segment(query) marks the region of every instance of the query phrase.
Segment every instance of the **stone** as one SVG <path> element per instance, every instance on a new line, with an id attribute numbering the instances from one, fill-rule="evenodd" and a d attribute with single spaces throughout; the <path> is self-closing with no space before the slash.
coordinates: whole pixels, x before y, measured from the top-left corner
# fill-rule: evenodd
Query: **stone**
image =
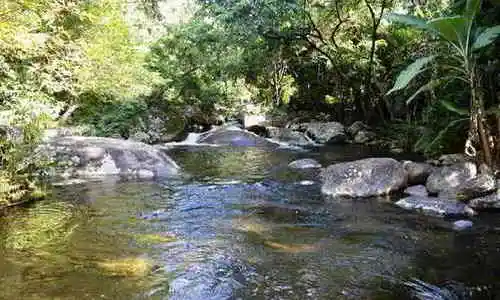
<path id="1" fill-rule="evenodd" d="M 287 128 L 268 127 L 269 137 L 275 140 L 286 143 L 291 145 L 300 146 L 305 146 L 313 144 L 313 143 L 310 139 L 306 137 L 304 133 Z"/>
<path id="2" fill-rule="evenodd" d="M 458 220 L 454 222 L 453 223 L 453 230 L 457 231 L 461 231 L 466 230 L 472 228 L 473 224 L 473 222 L 469 220 Z"/>
<path id="3" fill-rule="evenodd" d="M 180 170 L 179 166 L 167 155 L 160 150 L 154 147 L 143 143 L 119 139 L 96 137 L 70 136 L 62 136 L 53 138 L 39 146 L 36 152 L 37 155 L 41 155 L 50 162 L 53 162 L 49 174 L 57 178 L 64 178 L 68 179 L 75 178 L 98 177 L 114 175 L 119 175 L 120 177 L 149 179 L 155 177 L 166 177 L 179 174 Z"/>
<path id="4" fill-rule="evenodd" d="M 239 147 L 241 146 L 260 147 L 277 148 L 279 145 L 268 140 L 253 133 L 244 130 L 226 129 L 221 129 L 209 132 L 200 137 L 198 141 L 200 143 L 222 145 L 231 146 L 235 146 Z"/>
<path id="5" fill-rule="evenodd" d="M 426 184 L 427 191 L 431 194 L 455 194 L 458 188 L 462 185 L 467 181 L 473 178 L 477 175 L 477 168 L 475 164 L 470 162 L 456 164 L 440 167 L 433 170 L 427 179 Z"/>
<path id="6" fill-rule="evenodd" d="M 372 141 L 376 138 L 376 134 L 374 132 L 365 130 L 360 130 L 354 137 L 354 142 L 360 144 L 364 144 Z"/>
<path id="7" fill-rule="evenodd" d="M 404 161 L 403 164 L 404 169 L 408 172 L 408 185 L 418 185 L 425 184 L 427 179 L 431 173 L 434 169 L 433 165 L 426 163 L 421 163 L 409 161 Z"/>
<path id="8" fill-rule="evenodd" d="M 305 131 L 306 135 L 316 142 L 323 144 L 331 144 L 342 143 L 346 141 L 346 135 L 344 126 L 340 123 L 336 122 L 324 122 L 326 123 L 318 122 L 311 122 L 307 123 L 301 124 L 300 128 Z"/>
<path id="9" fill-rule="evenodd" d="M 407 175 L 401 163 L 391 158 L 368 158 L 360 160 L 335 164 L 329 166 L 321 172 L 321 178 L 323 182 L 322 191 L 325 194 L 335 196 L 360 197 L 368 197 L 388 194 L 392 192 L 400 190 L 406 186 L 407 180 Z"/>
<path id="10" fill-rule="evenodd" d="M 423 197 L 428 196 L 428 192 L 425 186 L 423 185 L 416 185 L 408 187 L 404 191 L 404 193 L 413 196 L 421 196 Z"/>
<path id="11" fill-rule="evenodd" d="M 412 196 L 407 197 L 400 200 L 394 204 L 406 210 L 411 210 L 420 211 L 425 214 L 429 215 L 438 216 L 452 216 L 469 215 L 473 214 L 473 210 L 465 204 L 461 202 L 456 201 L 452 199 L 432 197 L 422 196 L 416 196 L 412 195 Z"/>
<path id="12" fill-rule="evenodd" d="M 477 176 L 466 181 L 457 188 L 456 197 L 463 201 L 466 201 L 475 198 L 487 195 L 493 193 L 496 189 L 496 179 L 492 174 L 488 173 L 484 173 Z"/>
<path id="13" fill-rule="evenodd" d="M 444 165 L 444 166 L 457 164 L 464 163 L 468 161 L 467 157 L 463 154 L 461 153 L 457 153 L 455 154 L 447 154 L 441 155 L 438 159 L 440 165 Z"/>
<path id="14" fill-rule="evenodd" d="M 468 204 L 471 207 L 478 210 L 487 209 L 500 209 L 500 188 L 494 193 L 486 196 L 475 198 L 469 201 Z"/>
<path id="15" fill-rule="evenodd" d="M 353 138 L 362 130 L 366 131 L 370 131 L 371 129 L 369 126 L 360 121 L 356 121 L 352 124 L 346 130 L 346 132 Z"/>
<path id="16" fill-rule="evenodd" d="M 292 162 L 288 165 L 290 168 L 299 169 L 320 168 L 322 167 L 320 163 L 313 159 L 305 158 L 306 159 L 302 159 L 296 160 Z"/>

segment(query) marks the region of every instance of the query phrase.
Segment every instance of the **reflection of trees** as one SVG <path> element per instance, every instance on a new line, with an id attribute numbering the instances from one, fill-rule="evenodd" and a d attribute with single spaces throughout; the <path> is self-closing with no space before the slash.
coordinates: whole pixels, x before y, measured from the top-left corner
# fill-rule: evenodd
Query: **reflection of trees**
<path id="1" fill-rule="evenodd" d="M 475 297 L 479 297 L 482 299 L 490 299 L 500 291 L 500 286 L 497 279 L 500 273 L 500 264 L 497 263 L 500 259 L 500 241 L 497 234 L 471 232 L 469 233 L 448 233 L 449 239 L 436 239 L 436 243 L 429 243 L 429 246 L 422 249 L 418 252 L 415 258 L 416 272 L 416 277 L 421 280 L 431 283 L 442 283 L 448 281 L 455 281 L 463 284 L 467 287 L 472 289 Z M 448 242 L 441 242 L 444 240 Z"/>
<path id="2" fill-rule="evenodd" d="M 265 176 L 269 169 L 283 161 L 283 153 L 267 151 L 259 148 L 233 148 L 211 147 L 208 149 L 191 149 L 188 151 L 181 149 L 172 150 L 172 154 L 186 172 L 195 176 L 201 176 L 220 178 L 230 178 L 232 177 L 254 179 L 260 179 Z"/>

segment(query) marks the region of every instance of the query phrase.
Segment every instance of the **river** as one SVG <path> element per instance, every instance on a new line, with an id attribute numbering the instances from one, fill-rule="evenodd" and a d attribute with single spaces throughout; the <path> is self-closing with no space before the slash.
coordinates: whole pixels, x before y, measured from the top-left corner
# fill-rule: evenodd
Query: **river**
<path id="1" fill-rule="evenodd" d="M 254 148 L 179 146 L 167 151 L 183 169 L 185 177 L 154 182 L 121 181 L 112 177 L 102 181 L 54 188 L 52 195 L 47 200 L 11 210 L 0 219 L 0 299 L 184 299 L 188 300 L 233 299 L 410 299 L 413 292 L 404 285 L 414 279 L 465 291 L 462 299 L 494 299 L 499 296 L 500 287 L 496 280 L 500 275 L 500 218 L 486 214 L 474 220 L 474 229 L 458 233 L 451 229 L 451 220 L 429 217 L 404 211 L 391 204 L 394 198 L 356 199 L 352 200 L 331 198 L 321 195 L 316 171 L 300 171 L 288 169 L 287 164 L 297 158 L 314 158 L 324 164 L 386 154 L 359 146 L 350 145 L 309 149 L 283 149 L 272 151 Z"/>

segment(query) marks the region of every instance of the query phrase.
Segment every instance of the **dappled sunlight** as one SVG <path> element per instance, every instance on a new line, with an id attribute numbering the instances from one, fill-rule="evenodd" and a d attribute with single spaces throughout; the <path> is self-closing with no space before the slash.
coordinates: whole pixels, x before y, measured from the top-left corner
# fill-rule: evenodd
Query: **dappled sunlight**
<path id="1" fill-rule="evenodd" d="M 110 259 L 101 262 L 97 262 L 96 265 L 102 272 L 104 274 L 108 276 L 129 277 L 142 277 L 146 276 L 151 272 L 152 268 L 151 262 L 146 259 L 137 257 L 132 257 L 128 258 Z"/>
<path id="2" fill-rule="evenodd" d="M 295 253 L 314 252 L 318 251 L 320 249 L 320 245 L 319 243 L 313 244 L 285 244 L 277 242 L 270 241 L 266 241 L 265 240 L 264 245 L 278 251 L 295 254 Z"/>

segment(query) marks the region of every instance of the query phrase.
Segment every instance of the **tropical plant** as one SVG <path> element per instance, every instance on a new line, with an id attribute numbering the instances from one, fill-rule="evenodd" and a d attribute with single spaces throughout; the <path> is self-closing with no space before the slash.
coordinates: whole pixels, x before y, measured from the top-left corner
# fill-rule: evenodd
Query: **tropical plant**
<path id="1" fill-rule="evenodd" d="M 410 15 L 391 14 L 389 20 L 402 23 L 424 31 L 435 37 L 444 47 L 438 48 L 435 54 L 419 58 L 400 73 L 392 89 L 388 90 L 387 95 L 406 88 L 412 80 L 425 71 L 431 69 L 429 66 L 432 62 L 437 69 L 446 75 L 432 80 L 422 86 L 408 99 L 407 103 L 412 101 L 421 93 L 449 83 L 456 80 L 464 82 L 470 91 L 470 102 L 467 109 L 462 109 L 450 101 L 441 101 L 442 105 L 449 110 L 468 117 L 470 121 L 465 149 L 465 153 L 493 167 L 493 158 L 492 154 L 495 150 L 494 140 L 488 125 L 488 112 L 483 98 L 481 86 L 481 71 L 477 60 L 484 48 L 492 44 L 500 34 L 500 26 L 481 28 L 476 25 L 475 19 L 480 9 L 481 0 L 467 0 L 466 4 L 461 13 L 457 15 L 437 18 L 429 20 L 420 19 Z"/>

